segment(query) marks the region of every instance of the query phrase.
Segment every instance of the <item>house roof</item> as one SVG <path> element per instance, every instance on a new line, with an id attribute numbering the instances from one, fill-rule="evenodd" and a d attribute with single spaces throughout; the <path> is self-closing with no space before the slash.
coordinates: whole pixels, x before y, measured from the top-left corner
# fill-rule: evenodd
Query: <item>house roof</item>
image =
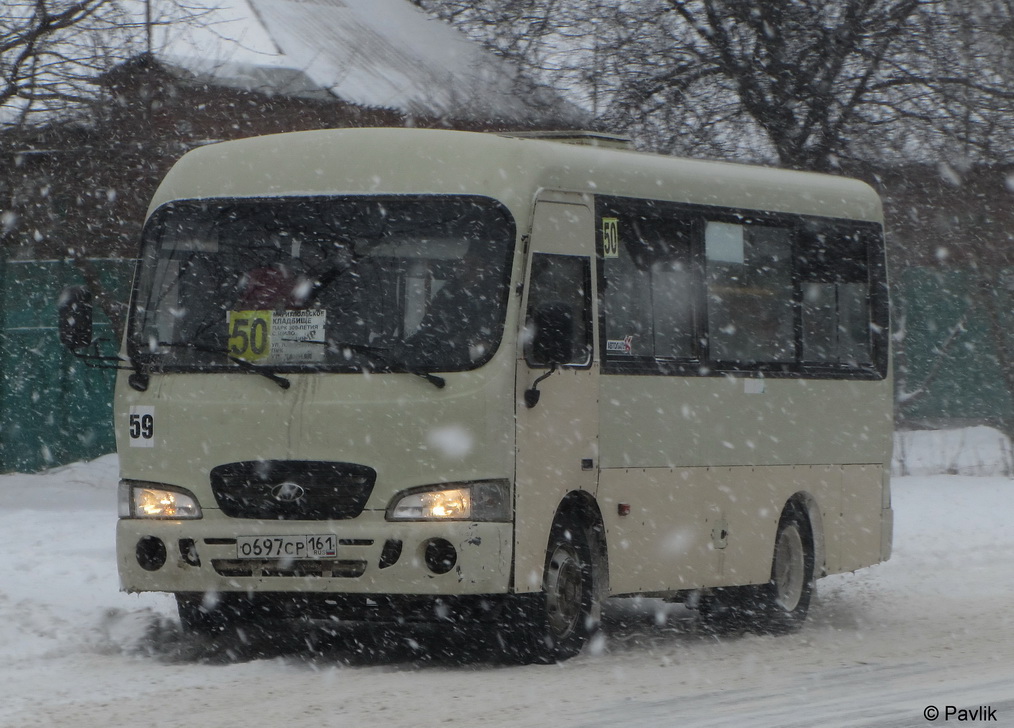
<path id="1" fill-rule="evenodd" d="M 509 124 L 588 125 L 588 114 L 551 91 L 525 80 L 517 70 L 446 24 L 422 12 L 406 0 L 233 0 L 209 33 L 173 44 L 158 60 L 220 85 L 276 94 L 318 98 L 329 95 L 366 107 L 394 109 L 409 115 L 437 116 L 468 121 L 493 121 Z"/>

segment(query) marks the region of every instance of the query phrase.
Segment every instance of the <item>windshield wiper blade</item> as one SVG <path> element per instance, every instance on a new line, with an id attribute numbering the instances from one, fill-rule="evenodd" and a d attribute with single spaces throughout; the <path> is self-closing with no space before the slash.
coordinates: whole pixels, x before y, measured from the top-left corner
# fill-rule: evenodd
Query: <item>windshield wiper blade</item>
<path id="1" fill-rule="evenodd" d="M 274 382 L 282 389 L 288 389 L 291 385 L 290 380 L 262 366 L 251 363 L 226 352 L 221 352 L 231 361 L 238 365 L 240 369 L 253 373 L 258 374 Z"/>
<path id="2" fill-rule="evenodd" d="M 157 345 L 175 348 L 188 348 L 198 351 L 220 355 L 225 357 L 244 371 L 260 375 L 272 381 L 283 389 L 288 389 L 291 385 L 291 381 L 269 369 L 235 356 L 228 351 L 224 349 L 192 342 L 169 342 L 159 341 Z"/>
<path id="3" fill-rule="evenodd" d="M 442 377 L 423 370 L 411 368 L 408 364 L 388 354 L 383 350 L 376 347 L 346 342 L 329 342 L 305 342 L 324 344 L 330 349 L 335 350 L 346 349 L 372 357 L 389 367 L 395 367 L 404 368 L 406 372 L 419 377 L 429 382 L 439 389 L 445 388 L 446 380 Z"/>

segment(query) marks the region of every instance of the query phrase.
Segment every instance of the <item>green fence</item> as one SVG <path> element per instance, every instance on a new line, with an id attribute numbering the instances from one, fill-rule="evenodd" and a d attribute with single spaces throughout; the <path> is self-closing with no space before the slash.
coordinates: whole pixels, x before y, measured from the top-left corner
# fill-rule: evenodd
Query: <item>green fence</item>
<path id="1" fill-rule="evenodd" d="M 996 343 L 986 315 L 977 308 L 971 296 L 972 287 L 979 282 L 968 272 L 913 268 L 895 277 L 892 294 L 896 329 L 903 324 L 904 338 L 895 351 L 904 355 L 896 357 L 896 373 L 899 384 L 912 391 L 917 389 L 934 367 L 940 367 L 924 394 L 899 407 L 900 413 L 908 420 L 925 421 L 963 420 L 981 422 L 1010 422 L 1014 413 L 1014 399 L 1003 381 Z M 1014 292 L 1005 287 L 992 292 L 1000 299 L 1001 316 L 1007 317 L 1006 337 L 1014 337 Z M 943 346 L 952 329 L 962 324 L 948 347 Z M 1014 270 L 1007 270 L 998 280 L 1014 280 Z M 899 367 L 907 367 L 907 373 L 897 371 Z"/>
<path id="2" fill-rule="evenodd" d="M 65 286 L 83 284 L 84 280 L 78 267 L 70 261 L 0 261 L 0 430 L 0 472 L 15 471 L 30 472 L 76 460 L 93 458 L 114 451 L 111 402 L 114 371 L 90 368 L 60 346 L 57 328 L 57 299 Z M 86 262 L 114 300 L 127 300 L 134 261 L 120 260 L 90 260 Z M 97 310 L 95 336 L 113 338 L 108 320 Z M 117 348 L 109 341 L 104 352 L 109 354 Z"/>

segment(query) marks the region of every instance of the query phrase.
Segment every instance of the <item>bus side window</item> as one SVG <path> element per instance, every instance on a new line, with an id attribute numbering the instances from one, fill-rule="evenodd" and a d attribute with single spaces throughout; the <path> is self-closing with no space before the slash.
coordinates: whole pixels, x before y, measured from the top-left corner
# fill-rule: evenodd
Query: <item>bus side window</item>
<path id="1" fill-rule="evenodd" d="M 871 364 L 872 360 L 870 329 L 869 272 L 866 237 L 856 230 L 830 229 L 810 231 L 805 250 L 799 257 L 798 267 L 802 288 L 802 358 L 804 362 L 858 366 Z"/>
<path id="2" fill-rule="evenodd" d="M 788 228 L 763 225 L 748 225 L 707 221 L 705 240 L 707 266 L 708 326 L 711 360 L 742 363 L 791 362 L 795 360 L 793 263 L 792 256 L 792 235 Z"/>
<path id="3" fill-rule="evenodd" d="M 691 259 L 692 218 L 669 206 L 651 203 L 612 199 L 604 201 L 600 219 L 604 229 L 610 226 L 612 238 L 610 250 L 603 249 L 603 301 L 607 358 L 620 365 L 637 360 L 641 363 L 693 359 L 698 355 L 695 345 L 695 287 Z"/>
<path id="4" fill-rule="evenodd" d="M 587 257 L 535 253 L 532 259 L 528 307 L 526 318 L 525 358 L 530 367 L 548 366 L 548 362 L 538 361 L 531 347 L 537 310 L 550 305 L 561 305 L 570 311 L 573 324 L 571 346 L 573 356 L 568 366 L 580 367 L 589 365 L 591 361 L 590 262 Z"/>

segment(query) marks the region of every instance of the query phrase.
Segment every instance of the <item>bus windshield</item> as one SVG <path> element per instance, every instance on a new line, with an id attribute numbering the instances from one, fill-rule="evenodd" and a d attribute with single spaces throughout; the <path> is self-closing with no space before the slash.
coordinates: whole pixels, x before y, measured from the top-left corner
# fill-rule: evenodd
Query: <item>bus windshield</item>
<path id="1" fill-rule="evenodd" d="M 215 370 L 244 362 L 285 371 L 462 371 L 480 366 L 494 354 L 502 334 L 514 241 L 514 224 L 505 207 L 488 198 L 469 196 L 227 198 L 174 202 L 156 211 L 146 228 L 130 326 L 129 354 L 150 368 L 172 370 Z"/>

